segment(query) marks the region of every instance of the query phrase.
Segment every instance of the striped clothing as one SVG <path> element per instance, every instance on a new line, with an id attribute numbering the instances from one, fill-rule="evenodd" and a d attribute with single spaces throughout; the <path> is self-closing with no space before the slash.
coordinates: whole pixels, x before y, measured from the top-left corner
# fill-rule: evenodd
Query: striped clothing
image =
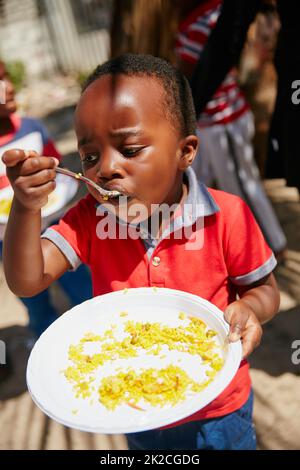
<path id="1" fill-rule="evenodd" d="M 179 31 L 176 42 L 176 51 L 181 60 L 195 65 L 202 53 L 209 36 L 216 24 L 221 10 L 222 0 L 206 0 L 198 7 L 180 24 Z M 228 74 L 200 116 L 198 121 L 199 127 L 205 127 L 217 124 L 225 124 L 234 121 L 245 113 L 249 108 L 244 96 L 237 83 L 236 71 L 232 70 Z"/>

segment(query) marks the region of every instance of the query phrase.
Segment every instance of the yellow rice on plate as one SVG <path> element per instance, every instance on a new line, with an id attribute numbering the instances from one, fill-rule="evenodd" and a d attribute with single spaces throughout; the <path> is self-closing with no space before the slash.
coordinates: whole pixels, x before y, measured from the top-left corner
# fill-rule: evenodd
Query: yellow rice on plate
<path id="1" fill-rule="evenodd" d="M 12 202 L 12 198 L 7 198 L 3 199 L 0 199 L 0 216 L 3 216 L 8 217 L 11 209 Z M 50 207 L 55 203 L 56 203 L 58 199 L 58 195 L 53 192 L 48 197 L 48 201 L 46 205 L 44 206 L 42 210 L 48 209 Z"/>
<path id="2" fill-rule="evenodd" d="M 78 343 L 69 347 L 68 357 L 72 364 L 63 371 L 66 378 L 73 386 L 73 390 L 77 398 L 87 399 L 96 393 L 98 401 L 109 410 L 114 410 L 118 405 L 127 404 L 139 410 L 143 410 L 141 403 L 157 406 L 175 405 L 185 399 L 187 392 L 199 393 L 211 382 L 217 373 L 223 367 L 224 360 L 216 351 L 217 344 L 214 339 L 216 332 L 208 329 L 205 323 L 197 317 L 187 317 L 182 311 L 178 317 L 181 323 L 176 328 L 156 322 L 152 323 L 145 323 L 128 320 L 123 324 L 124 338 L 120 340 L 115 338 L 116 325 L 112 325 L 101 335 L 90 332 L 86 333 Z M 97 387 L 95 382 L 97 370 L 107 363 L 111 363 L 118 359 L 126 359 L 138 357 L 141 352 L 163 358 L 166 347 L 170 351 L 176 351 L 199 357 L 200 364 L 206 364 L 208 368 L 206 372 L 207 379 L 201 382 L 195 382 L 182 368 L 177 365 L 170 364 L 162 368 L 140 368 L 136 370 L 127 367 L 103 378 Z M 96 353 L 88 355 L 85 351 L 86 343 L 100 343 Z M 120 317 L 124 317 L 127 312 L 121 312 Z"/>

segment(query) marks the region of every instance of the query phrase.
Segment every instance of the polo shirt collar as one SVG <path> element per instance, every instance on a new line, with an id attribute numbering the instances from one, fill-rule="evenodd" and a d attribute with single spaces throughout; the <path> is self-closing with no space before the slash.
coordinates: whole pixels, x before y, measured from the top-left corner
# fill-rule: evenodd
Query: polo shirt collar
<path id="1" fill-rule="evenodd" d="M 184 207 L 192 206 L 193 210 L 193 224 L 198 217 L 209 216 L 214 214 L 220 210 L 217 204 L 205 185 L 204 183 L 199 183 L 196 176 L 194 171 L 191 167 L 186 170 L 185 175 L 187 179 L 188 185 L 188 195 L 186 200 L 184 204 Z M 184 212 L 184 219 L 185 217 L 185 211 Z"/>

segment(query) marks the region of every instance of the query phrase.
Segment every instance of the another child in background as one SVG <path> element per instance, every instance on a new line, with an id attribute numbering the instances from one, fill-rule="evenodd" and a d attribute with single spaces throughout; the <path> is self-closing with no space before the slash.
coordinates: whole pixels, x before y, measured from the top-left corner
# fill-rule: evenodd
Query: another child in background
<path id="1" fill-rule="evenodd" d="M 60 160 L 61 156 L 50 138 L 47 131 L 43 125 L 39 120 L 27 117 L 21 117 L 17 112 L 17 104 L 15 98 L 15 92 L 13 84 L 9 77 L 3 62 L 0 62 L 0 80 L 4 81 L 5 85 L 5 103 L 0 104 L 0 157 L 9 149 L 18 147 L 27 150 L 34 150 L 40 154 L 46 156 L 51 156 Z M 51 300 L 49 289 L 45 290 L 32 298 L 20 298 L 28 310 L 29 320 L 29 327 L 37 337 L 57 318 L 57 312 Z M 67 273 L 59 279 L 59 283 L 69 298 L 72 305 L 76 305 L 91 297 L 92 295 L 90 274 L 84 265 L 79 270 L 73 273 Z M 10 184 L 6 174 L 6 169 L 1 159 L 0 164 L 0 190 Z M 0 256 L 2 251 L 2 243 L 0 239 Z"/>

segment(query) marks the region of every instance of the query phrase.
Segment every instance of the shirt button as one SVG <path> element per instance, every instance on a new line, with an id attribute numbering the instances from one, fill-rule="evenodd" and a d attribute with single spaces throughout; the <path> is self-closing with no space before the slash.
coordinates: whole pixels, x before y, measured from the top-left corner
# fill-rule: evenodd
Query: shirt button
<path id="1" fill-rule="evenodd" d="M 159 267 L 160 263 L 161 259 L 159 257 L 155 256 L 152 261 L 153 266 L 157 267 L 158 265 Z"/>

